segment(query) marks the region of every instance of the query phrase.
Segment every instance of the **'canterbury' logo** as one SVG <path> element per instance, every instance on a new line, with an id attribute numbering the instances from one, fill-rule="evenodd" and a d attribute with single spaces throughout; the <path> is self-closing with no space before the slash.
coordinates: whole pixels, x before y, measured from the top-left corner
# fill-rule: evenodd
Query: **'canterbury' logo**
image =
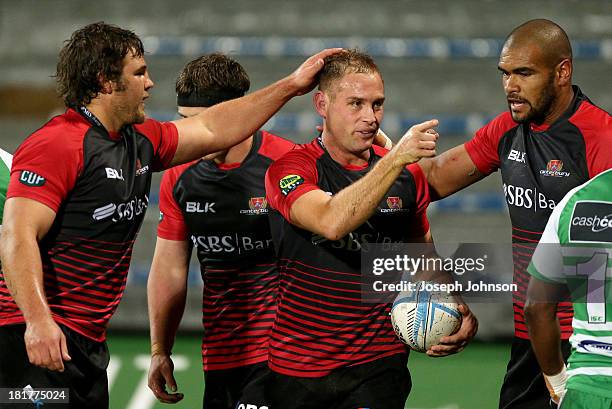
<path id="1" fill-rule="evenodd" d="M 33 187 L 39 187 L 45 185 L 46 179 L 34 172 L 26 170 L 23 170 L 20 175 L 19 180 L 22 184 Z"/>

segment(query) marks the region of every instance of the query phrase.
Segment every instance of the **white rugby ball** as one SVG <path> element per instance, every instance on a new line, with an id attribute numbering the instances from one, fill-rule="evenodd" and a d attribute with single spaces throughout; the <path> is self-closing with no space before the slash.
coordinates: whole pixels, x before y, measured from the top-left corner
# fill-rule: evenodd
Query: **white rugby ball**
<path id="1" fill-rule="evenodd" d="M 452 295 L 445 292 L 429 291 L 425 282 L 416 282 L 417 290 L 400 292 L 393 304 L 391 311 L 391 319 L 394 330 L 399 339 L 413 350 L 420 352 L 424 352 L 434 345 L 439 344 L 441 338 L 452 334 L 460 327 L 462 318 L 457 304 Z"/>

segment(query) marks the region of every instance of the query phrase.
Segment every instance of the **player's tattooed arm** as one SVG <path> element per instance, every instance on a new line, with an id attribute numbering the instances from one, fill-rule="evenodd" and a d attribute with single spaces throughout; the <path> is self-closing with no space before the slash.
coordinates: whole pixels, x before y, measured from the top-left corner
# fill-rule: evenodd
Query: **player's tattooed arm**
<path id="1" fill-rule="evenodd" d="M 480 180 L 486 176 L 479 171 L 467 152 L 464 145 L 459 145 L 435 157 L 421 160 L 419 164 L 427 178 L 430 189 L 431 201 L 442 199 Z"/>

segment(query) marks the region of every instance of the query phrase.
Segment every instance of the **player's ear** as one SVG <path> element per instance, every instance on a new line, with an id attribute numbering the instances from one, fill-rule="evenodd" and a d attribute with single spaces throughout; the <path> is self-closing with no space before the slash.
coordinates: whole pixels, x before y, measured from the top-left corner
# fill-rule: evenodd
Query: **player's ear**
<path id="1" fill-rule="evenodd" d="M 572 70 L 573 70 L 572 63 L 571 59 L 565 59 L 557 65 L 556 74 L 558 78 L 559 85 L 564 86 L 571 84 Z"/>
<path id="2" fill-rule="evenodd" d="M 324 92 L 319 90 L 313 96 L 313 103 L 316 110 L 321 117 L 325 119 L 327 115 L 327 109 L 329 104 L 328 97 Z"/>
<path id="3" fill-rule="evenodd" d="M 113 82 L 109 80 L 106 79 L 102 74 L 98 74 L 98 82 L 100 85 L 100 93 L 103 94 L 111 94 L 113 89 Z"/>

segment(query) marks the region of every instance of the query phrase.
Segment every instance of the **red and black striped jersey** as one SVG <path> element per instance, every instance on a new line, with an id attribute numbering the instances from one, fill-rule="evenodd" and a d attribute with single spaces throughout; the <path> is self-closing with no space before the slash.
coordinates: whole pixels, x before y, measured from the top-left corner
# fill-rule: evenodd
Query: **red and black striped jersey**
<path id="1" fill-rule="evenodd" d="M 24 141 L 14 155 L 8 198 L 21 197 L 37 201 L 51 208 L 57 214 L 49 231 L 39 243 L 43 268 L 44 289 L 53 318 L 58 322 L 93 340 L 104 341 L 106 327 L 120 300 L 124 289 L 134 241 L 148 206 L 152 172 L 166 168 L 173 158 L 178 142 L 178 133 L 173 123 L 162 123 L 149 119 L 140 125 L 123 127 L 120 133 L 109 133 L 89 111 L 82 107 L 78 112 L 69 108 L 64 114 L 55 117 Z M 24 322 L 23 316 L 9 293 L 4 280 L 4 275 L 0 273 L 0 326 Z"/>
<path id="2" fill-rule="evenodd" d="M 295 200 L 307 192 L 319 189 L 334 195 L 365 175 L 387 151 L 378 147 L 371 148 L 369 162 L 363 167 L 344 167 L 332 159 L 322 145 L 319 138 L 288 153 L 271 166 L 266 176 L 266 192 L 270 207 L 270 221 L 274 243 L 279 257 L 280 280 L 276 320 L 271 333 L 269 366 L 275 371 L 292 376 L 309 377 L 321 377 L 340 367 L 355 365 L 406 352 L 405 346 L 396 337 L 389 320 L 390 304 L 372 303 L 362 300 L 360 250 L 365 244 L 407 242 L 424 236 L 430 230 L 426 214 L 429 198 L 425 176 L 417 165 L 408 166 L 396 180 L 369 220 L 348 235 L 336 241 L 328 241 L 310 232 L 291 224 L 290 209 Z"/>
<path id="3" fill-rule="evenodd" d="M 217 165 L 213 160 L 200 160 L 168 170 L 163 176 L 160 193 L 161 220 L 158 229 L 158 236 L 168 240 L 189 240 L 195 248 L 200 265 L 204 284 L 202 306 L 204 334 L 202 341 L 202 357 L 204 370 L 228 369 L 267 361 L 269 331 L 274 321 L 278 274 L 268 220 L 268 208 L 265 196 L 264 175 L 271 163 L 294 147 L 294 143 L 261 130 L 254 135 L 250 151 L 242 163 Z"/>
<path id="4" fill-rule="evenodd" d="M 505 197 L 509 210 L 512 226 L 514 280 L 518 289 L 513 295 L 515 330 L 515 337 L 529 339 L 523 312 L 529 278 L 527 268 L 547 222 L 556 204 L 573 188 L 584 183 L 597 174 L 612 167 L 612 156 L 609 151 L 612 141 L 612 116 L 595 105 L 574 85 L 574 98 L 569 108 L 559 119 L 549 126 L 537 126 L 529 123 L 521 124 L 514 122 L 509 112 L 502 113 L 477 132 L 474 138 L 464 146 L 480 172 L 486 175 L 500 169 Z M 571 322 L 573 314 L 570 302 L 559 303 L 558 314 L 563 339 L 568 339 L 572 332 Z"/>

